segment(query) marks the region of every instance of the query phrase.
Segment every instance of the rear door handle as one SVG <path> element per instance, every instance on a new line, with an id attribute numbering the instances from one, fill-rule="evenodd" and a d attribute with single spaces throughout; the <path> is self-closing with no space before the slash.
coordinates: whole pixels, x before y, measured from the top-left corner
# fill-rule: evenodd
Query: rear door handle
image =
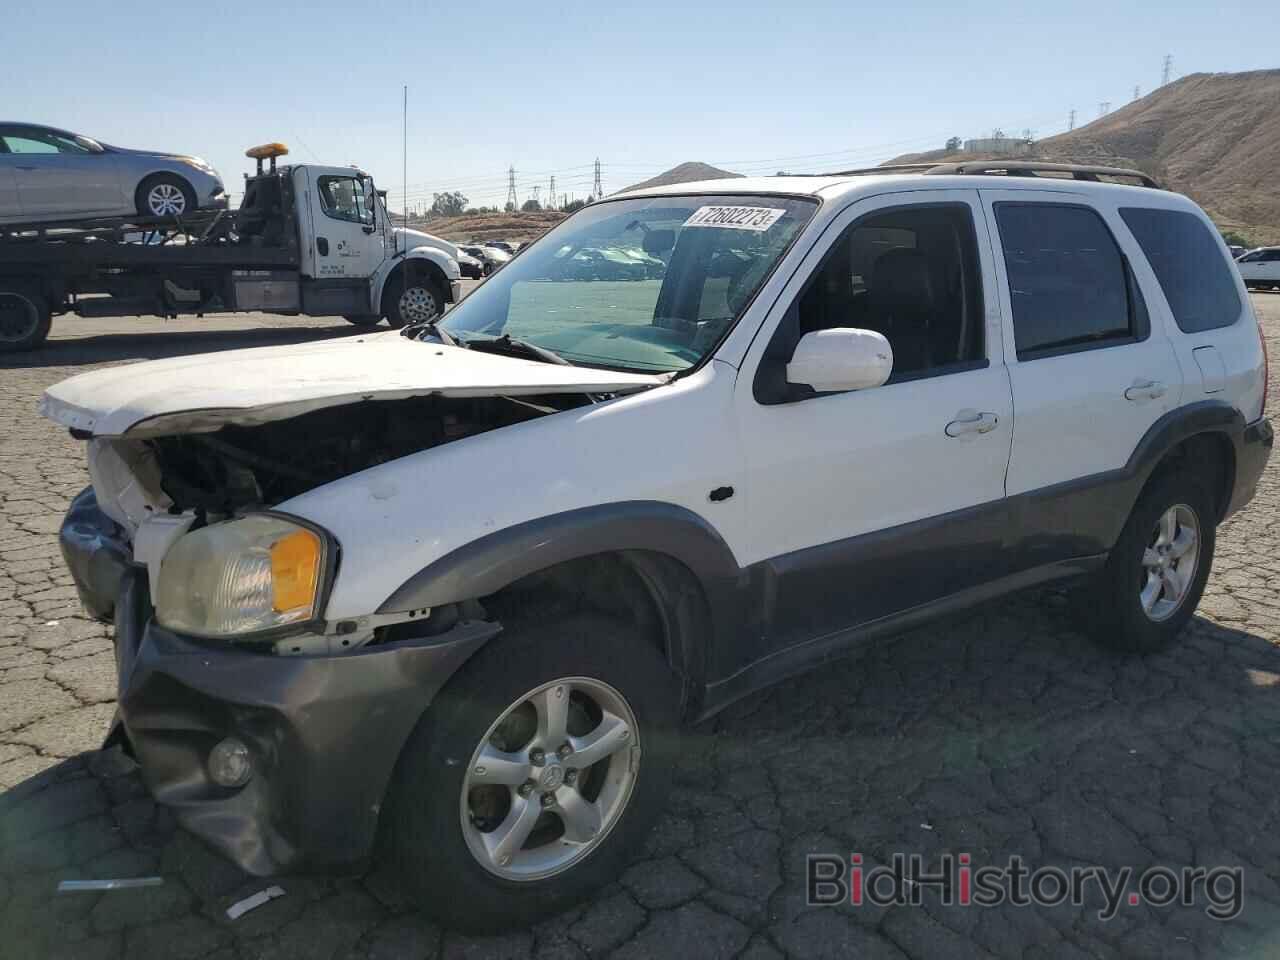
<path id="1" fill-rule="evenodd" d="M 973 410 L 963 410 L 958 412 L 957 418 L 946 425 L 945 432 L 948 437 L 964 439 L 988 433 L 996 428 L 998 424 L 998 418 L 996 414 L 988 412 L 980 412 Z"/>
<path id="2" fill-rule="evenodd" d="M 1124 395 L 1127 400 L 1138 403 L 1154 400 L 1164 396 L 1168 389 L 1162 382 L 1147 380 L 1137 380 L 1125 391 Z"/>

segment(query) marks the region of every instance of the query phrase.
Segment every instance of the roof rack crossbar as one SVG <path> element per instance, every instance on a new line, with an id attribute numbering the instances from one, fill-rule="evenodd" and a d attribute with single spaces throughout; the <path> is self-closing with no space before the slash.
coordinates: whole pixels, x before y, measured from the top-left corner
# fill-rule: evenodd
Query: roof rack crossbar
<path id="1" fill-rule="evenodd" d="M 982 160 L 941 163 L 932 162 L 897 164 L 837 171 L 810 176 L 856 176 L 915 173 L 925 175 L 997 175 L 1027 177 L 1036 177 L 1048 174 L 1068 174 L 1070 179 L 1095 182 L 1102 182 L 1099 178 L 1107 178 L 1136 181 L 1139 186 L 1160 189 L 1161 185 L 1150 175 L 1135 169 L 1084 164 L 1019 159 L 1015 160 Z"/>

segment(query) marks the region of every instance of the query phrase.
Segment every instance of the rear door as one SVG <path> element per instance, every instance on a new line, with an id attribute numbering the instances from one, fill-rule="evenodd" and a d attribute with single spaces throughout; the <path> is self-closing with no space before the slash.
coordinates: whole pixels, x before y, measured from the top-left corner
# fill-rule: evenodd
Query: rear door
<path id="1" fill-rule="evenodd" d="M 15 169 L 16 159 L 6 151 L 2 137 L 0 139 L 0 221 L 12 221 L 22 219 L 22 210 L 19 199 Z"/>
<path id="2" fill-rule="evenodd" d="M 1015 518 L 1015 565 L 1025 568 L 1101 553 L 1110 547 L 1096 497 L 1105 496 L 1112 472 L 1124 468 L 1147 429 L 1179 403 L 1183 376 L 1162 315 L 1149 306 L 1156 297 L 1154 279 L 1115 209 L 1068 191 L 981 190 L 994 241 L 1000 294 L 1004 304 L 1004 351 L 1013 391 L 1015 420 L 1006 486 Z"/>

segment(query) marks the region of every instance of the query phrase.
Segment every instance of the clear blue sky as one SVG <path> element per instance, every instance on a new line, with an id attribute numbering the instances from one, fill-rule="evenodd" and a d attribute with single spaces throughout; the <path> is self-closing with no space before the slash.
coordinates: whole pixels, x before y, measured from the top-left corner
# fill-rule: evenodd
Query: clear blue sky
<path id="1" fill-rule="evenodd" d="M 477 205 L 505 201 L 507 165 L 515 164 L 521 201 L 555 172 L 558 192 L 586 196 L 591 190 L 591 162 L 599 156 L 608 193 L 685 160 L 701 160 L 742 172 L 827 169 L 876 163 L 903 151 L 939 147 L 947 137 L 1033 129 L 1038 137 L 1060 132 L 1074 106 L 1082 123 L 1096 117 L 1100 100 L 1117 107 L 1158 85 L 1164 54 L 1174 56 L 1174 74 L 1280 67 L 1280 42 L 1266 1 L 1144 0 L 1063 3 L 1015 0 L 873 3 L 738 0 L 734 2 L 534 3 L 312 2 L 303 4 L 44 0 L 5 18 L 5 56 L 0 62 L 0 118 L 50 123 L 119 144 L 193 153 L 211 160 L 238 193 L 247 145 L 278 139 L 289 143 L 294 159 L 360 164 L 397 200 L 401 192 L 401 85 L 409 84 L 408 199 L 429 201 L 431 192 L 458 188 Z"/>

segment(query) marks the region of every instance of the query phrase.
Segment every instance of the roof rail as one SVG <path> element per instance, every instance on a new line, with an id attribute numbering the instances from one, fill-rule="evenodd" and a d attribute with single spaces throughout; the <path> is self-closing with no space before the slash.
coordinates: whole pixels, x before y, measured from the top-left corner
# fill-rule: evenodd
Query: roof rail
<path id="1" fill-rule="evenodd" d="M 1102 182 L 1099 178 L 1134 181 L 1140 186 L 1159 189 L 1161 185 L 1151 176 L 1136 169 L 1034 160 L 977 160 L 938 164 L 925 171 L 929 175 L 995 175 L 1037 177 L 1047 174 L 1066 174 L 1071 179 L 1095 182 Z"/>
<path id="2" fill-rule="evenodd" d="M 1160 189 L 1161 185 L 1151 176 L 1136 169 L 1023 159 L 1013 160 L 993 160 L 989 159 L 943 163 L 929 162 L 885 165 L 877 167 L 859 168 L 820 174 L 801 174 L 808 176 L 856 176 L 912 173 L 926 175 L 995 175 L 1029 177 L 1044 177 L 1048 179 L 1069 179 L 1097 182 L 1108 180 L 1126 181 L 1141 186 Z"/>

